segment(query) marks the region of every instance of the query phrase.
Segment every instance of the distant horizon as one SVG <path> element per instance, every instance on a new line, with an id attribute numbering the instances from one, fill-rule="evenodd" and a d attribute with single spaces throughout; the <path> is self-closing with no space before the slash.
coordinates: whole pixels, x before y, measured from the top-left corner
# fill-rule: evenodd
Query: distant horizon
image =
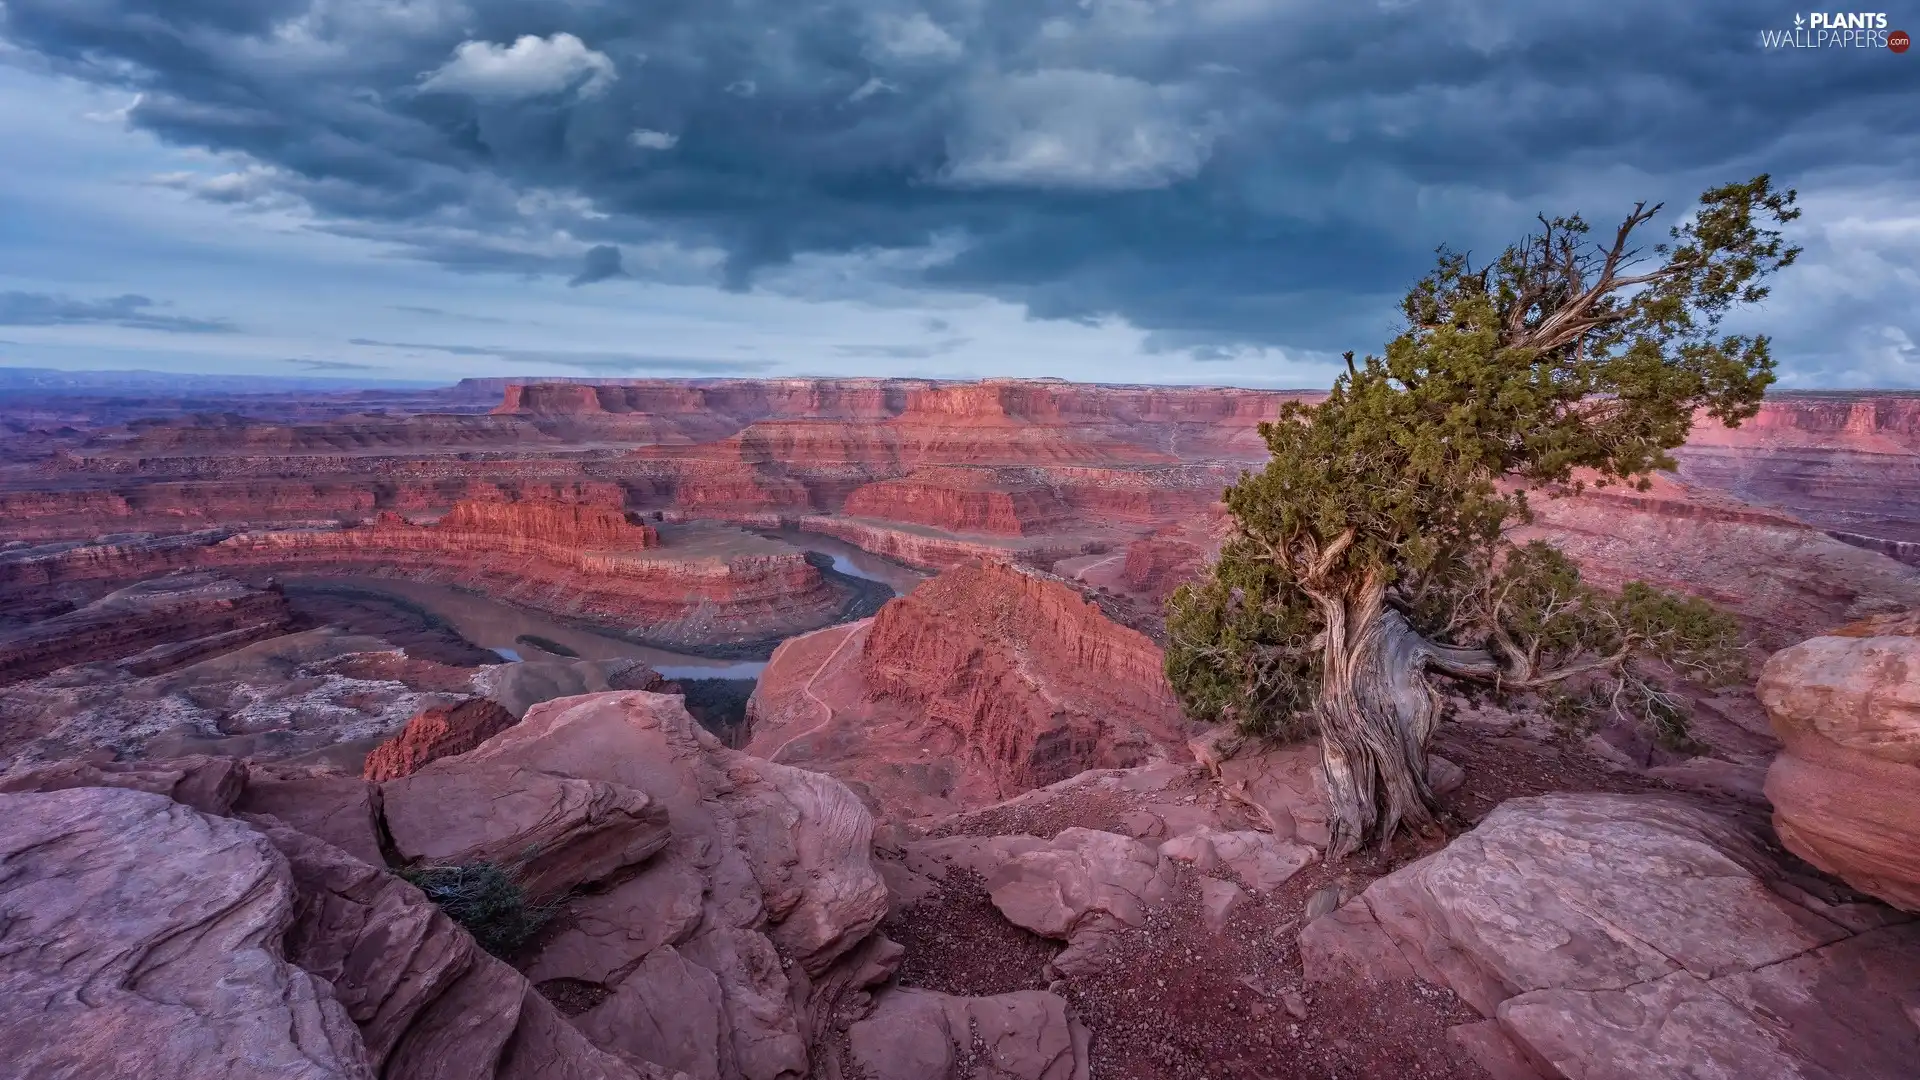
<path id="1" fill-rule="evenodd" d="M 48 390 L 6 384 L 7 373 L 31 373 L 51 375 L 142 376 L 209 382 L 281 384 L 288 390 L 214 390 L 183 388 L 184 392 L 234 396 L 292 392 L 292 388 L 317 389 L 316 384 L 327 384 L 341 392 L 357 390 L 453 390 L 466 383 L 616 385 L 639 383 L 692 383 L 812 381 L 899 381 L 964 385 L 991 382 L 1053 384 L 1121 389 L 1229 390 L 1257 393 L 1326 393 L 1327 387 L 1297 386 L 1252 386 L 1229 383 L 1168 383 L 1077 380 L 1046 376 L 987 376 L 975 378 L 942 378 L 918 376 L 781 374 L 736 376 L 724 375 L 674 376 L 663 375 L 609 376 L 494 375 L 466 376 L 448 381 L 377 379 L 352 376 L 241 375 L 166 372 L 149 369 L 55 369 L 0 363 L 0 392 L 39 393 L 49 396 L 105 395 L 115 393 L 111 386 Z M 1766 397 L 1797 397 L 1920 396 L 1920 388 L 1894 387 L 1803 388 L 1775 386 L 1768 388 Z M 148 396 L 168 396 L 153 389 L 135 389 L 127 392 Z"/>

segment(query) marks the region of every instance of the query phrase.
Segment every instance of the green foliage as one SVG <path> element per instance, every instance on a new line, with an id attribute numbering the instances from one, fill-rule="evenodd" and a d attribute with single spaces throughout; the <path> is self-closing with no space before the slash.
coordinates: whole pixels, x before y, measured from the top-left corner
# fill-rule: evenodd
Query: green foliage
<path id="1" fill-rule="evenodd" d="M 1648 253 L 1630 247 L 1631 235 L 1661 209 L 1636 206 L 1608 244 L 1593 244 L 1580 217 L 1541 219 L 1542 229 L 1482 268 L 1446 249 L 1402 304 L 1407 326 L 1380 355 L 1353 360 L 1322 403 L 1290 405 L 1261 431 L 1273 456 L 1262 472 L 1245 474 L 1224 496 L 1237 532 L 1205 581 L 1181 590 L 1169 603 L 1167 675 L 1193 716 L 1298 738 L 1312 730 L 1306 712 L 1318 693 L 1317 637 L 1332 615 L 1397 607 L 1419 632 L 1443 644 L 1484 648 L 1500 661 L 1505 689 L 1590 684 L 1556 671 L 1588 665 L 1619 680 L 1602 690 L 1610 707 L 1639 714 L 1657 729 L 1673 729 L 1672 698 L 1639 672 L 1662 667 L 1688 676 L 1717 677 L 1732 667 L 1733 623 L 1706 605 L 1635 584 L 1610 597 L 1583 584 L 1574 565 L 1543 546 L 1514 549 L 1504 532 L 1529 518 L 1527 494 L 1625 482 L 1644 486 L 1702 411 L 1732 425 L 1754 414 L 1774 376 L 1767 338 L 1720 332 L 1726 313 L 1767 296 L 1766 279 L 1797 256 L 1773 227 L 1798 217 L 1793 191 L 1775 191 L 1765 175 L 1706 191 L 1694 215 Z"/>
<path id="2" fill-rule="evenodd" d="M 399 870 L 399 876 L 417 887 L 450 917 L 466 928 L 486 951 L 497 957 L 507 958 L 543 927 L 553 914 L 553 907 L 530 905 L 522 888 L 506 870 L 490 861 L 466 865 L 426 866 Z"/>
<path id="3" fill-rule="evenodd" d="M 1165 667 L 1171 684 L 1194 718 L 1215 723 L 1233 723 L 1245 732 L 1291 741 L 1309 737 L 1314 731 L 1310 707 L 1318 679 L 1318 652 L 1312 640 L 1317 628 L 1311 607 L 1286 575 L 1285 567 L 1260 557 L 1240 541 L 1230 541 L 1207 577 L 1179 588 L 1169 600 L 1166 626 L 1169 642 Z"/>

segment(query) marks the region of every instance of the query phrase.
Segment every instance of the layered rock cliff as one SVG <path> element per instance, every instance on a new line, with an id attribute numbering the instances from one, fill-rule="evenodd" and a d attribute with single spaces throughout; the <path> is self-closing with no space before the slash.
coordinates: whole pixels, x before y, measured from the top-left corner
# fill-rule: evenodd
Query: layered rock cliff
<path id="1" fill-rule="evenodd" d="M 886 606 L 873 620 L 792 639 L 777 650 L 749 704 L 750 752 L 837 775 L 889 812 L 906 816 L 981 803 L 1051 783 L 1087 769 L 1136 765 L 1182 746 L 1184 720 L 1162 673 L 1162 652 L 1145 636 L 1113 622 L 1064 581 L 1000 563 L 962 564 Z"/>
<path id="2" fill-rule="evenodd" d="M 122 589 L 75 611 L 0 632 L 0 686 L 76 664 L 129 658 L 142 675 L 285 632 L 293 618 L 283 595 L 276 591 L 258 589 L 212 574 L 185 574 L 162 577 Z M 160 652 L 139 656 L 159 647 Z"/>
<path id="3" fill-rule="evenodd" d="M 1737 502 L 1723 495 L 1662 480 L 1646 493 L 1590 490 L 1572 498 L 1533 498 L 1534 524 L 1512 534 L 1518 542 L 1541 537 L 1576 558 L 1588 580 L 1611 589 L 1634 579 L 1709 599 L 1740 617 L 1763 647 L 1778 648 L 1864 616 L 1920 606 L 1920 570 L 1878 553 L 1845 543 L 1789 515 Z"/>
<path id="4" fill-rule="evenodd" d="M 848 497 L 842 509 L 847 515 L 920 524 L 955 532 L 1023 536 L 1052 531 L 1068 523 L 1071 513 L 1052 488 L 1035 477 L 1009 476 L 986 469 L 945 467 L 919 469 L 904 477 L 862 486 Z"/>
<path id="5" fill-rule="evenodd" d="M 664 546 L 654 526 L 630 523 L 619 510 L 578 504 L 530 501 L 515 503 L 462 503 L 432 523 L 416 524 L 396 514 L 383 514 L 366 526 L 237 532 L 211 531 L 176 537 L 135 537 L 108 544 L 55 544 L 0 554 L 0 595 L 20 599 L 75 594 L 184 567 L 259 574 L 291 572 L 396 577 L 483 590 L 495 598 L 562 615 L 585 618 L 663 645 L 692 645 L 762 641 L 830 623 L 857 597 L 849 587 L 824 577 L 801 551 L 732 530 L 684 529 L 673 546 Z"/>

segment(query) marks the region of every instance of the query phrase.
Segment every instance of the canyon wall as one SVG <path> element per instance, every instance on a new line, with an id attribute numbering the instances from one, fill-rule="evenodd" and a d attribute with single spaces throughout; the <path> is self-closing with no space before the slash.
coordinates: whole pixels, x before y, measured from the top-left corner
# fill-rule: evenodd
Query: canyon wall
<path id="1" fill-rule="evenodd" d="M 1202 563 L 1219 539 L 1182 528 L 1210 516 L 1222 487 L 1266 456 L 1257 426 L 1308 394 L 1215 388 L 1096 386 L 1041 380 L 703 380 L 473 380 L 448 395 L 446 412 L 423 412 L 420 393 L 406 399 L 410 412 L 299 412 L 276 424 L 242 409 L 167 416 L 47 437 L 56 450 L 31 462 L 0 462 L 0 542 L 68 540 L 139 531 L 165 534 L 218 529 L 299 537 L 229 544 L 344 552 L 361 544 L 310 526 L 365 521 L 385 511 L 427 518 L 459 503 L 566 502 L 660 513 L 674 519 L 786 524 L 821 532 L 920 567 L 944 568 L 977 556 L 1048 566 L 1133 598 L 1145 613 Z M 1897 561 L 1920 564 L 1920 394 L 1780 394 L 1738 430 L 1702 418 L 1691 442 L 1676 453 L 1683 486 L 1646 502 L 1615 494 L 1545 509 L 1535 530 L 1578 556 L 1602 583 L 1641 577 L 1727 602 L 1779 640 L 1906 600 L 1914 579 Z M 577 577 L 602 574 L 570 559 L 547 602 L 561 603 Z M 104 573 L 127 555 L 109 543 L 77 559 Z M 497 393 L 494 415 L 460 414 L 464 400 Z M 788 571 L 741 569 L 776 584 Z"/>
<path id="2" fill-rule="evenodd" d="M 1162 673 L 1163 654 L 1145 635 L 1113 622 L 1064 580 L 999 563 L 974 561 L 959 565 L 882 608 L 874 619 L 792 639 L 775 652 L 749 704 L 750 752 L 835 775 L 885 813 L 909 817 L 983 804 L 1070 777 L 1089 768 L 1126 767 L 1178 753 L 1186 734 L 1180 710 Z"/>
<path id="3" fill-rule="evenodd" d="M 29 597 L 64 588 L 75 596 L 88 584 L 135 580 L 183 567 L 261 574 L 292 573 L 394 577 L 483 591 L 495 599 L 600 623 L 664 645 L 758 641 L 830 623 L 853 598 L 851 591 L 829 580 L 797 550 L 736 532 L 693 531 L 668 548 L 652 526 L 631 524 L 620 511 L 574 503 L 461 503 L 431 524 L 415 524 L 391 513 L 358 527 L 206 532 L 173 537 L 137 537 L 110 544 L 57 544 L 0 554 L 0 596 Z"/>
<path id="4" fill-rule="evenodd" d="M 953 532 L 1022 536 L 1052 531 L 1070 521 L 1070 508 L 1040 479 L 1015 477 L 977 468 L 937 467 L 918 469 L 904 477 L 864 485 L 849 495 L 842 508 L 846 515 L 926 525 Z"/>
<path id="5" fill-rule="evenodd" d="M 184 662 L 202 653 L 191 646 L 198 641 L 225 649 L 286 632 L 293 620 L 285 599 L 278 591 L 256 589 L 233 580 L 209 574 L 170 575 L 116 591 L 85 607 L 9 630 L 0 630 L 0 685 L 30 678 L 71 665 L 128 658 L 159 647 L 176 646 L 150 658 L 154 664 Z"/>

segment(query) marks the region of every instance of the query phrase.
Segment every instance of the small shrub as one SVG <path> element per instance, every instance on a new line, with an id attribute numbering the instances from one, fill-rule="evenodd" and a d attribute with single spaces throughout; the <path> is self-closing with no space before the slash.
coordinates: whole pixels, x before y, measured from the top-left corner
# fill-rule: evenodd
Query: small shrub
<path id="1" fill-rule="evenodd" d="M 470 931 L 477 942 L 493 956 L 505 958 L 536 934 L 553 915 L 552 907 L 529 904 L 523 889 L 506 870 L 495 864 L 484 862 L 466 865 L 428 866 L 400 870 L 400 876 L 420 889 L 450 917 Z"/>

